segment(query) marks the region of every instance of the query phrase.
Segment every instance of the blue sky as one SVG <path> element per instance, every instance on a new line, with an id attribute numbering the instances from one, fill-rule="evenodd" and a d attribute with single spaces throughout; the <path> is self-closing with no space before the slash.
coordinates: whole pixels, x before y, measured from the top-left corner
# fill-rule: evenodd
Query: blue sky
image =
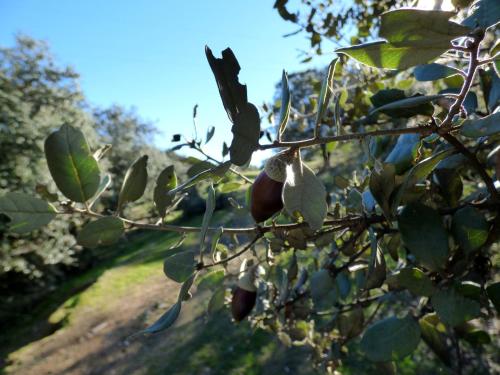
<path id="1" fill-rule="evenodd" d="M 182 1 L 120 0 L 108 1 L 0 0 L 0 45 L 12 46 L 15 34 L 20 32 L 48 42 L 59 63 L 72 65 L 81 75 L 81 87 L 92 105 L 107 106 L 115 103 L 129 107 L 134 106 L 142 117 L 153 121 L 163 133 L 155 139 L 160 148 L 171 147 L 170 138 L 175 133 L 192 134 L 192 107 L 198 103 L 198 128 L 203 135 L 209 126 L 216 126 L 215 136 L 207 150 L 219 159 L 223 140 L 231 141 L 230 125 L 218 94 L 215 82 L 204 54 L 204 45 L 209 45 L 217 56 L 227 46 L 233 49 L 241 65 L 240 81 L 247 84 L 250 101 L 260 104 L 273 98 L 275 84 L 281 77 L 282 68 L 290 72 L 313 66 L 323 67 L 334 57 L 333 52 L 315 60 L 312 65 L 301 64 L 298 49 L 309 49 L 308 40 L 302 35 L 286 38 L 282 35 L 296 30 L 295 26 L 282 20 L 272 7 L 274 0 L 204 0 Z M 257 152 L 252 163 L 258 163 L 266 156 Z"/>

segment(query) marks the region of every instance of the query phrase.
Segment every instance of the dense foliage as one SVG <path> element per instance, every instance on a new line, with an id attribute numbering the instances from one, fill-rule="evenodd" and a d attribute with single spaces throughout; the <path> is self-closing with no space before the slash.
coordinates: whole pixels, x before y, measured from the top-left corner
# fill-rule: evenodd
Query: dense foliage
<path id="1" fill-rule="evenodd" d="M 223 148 L 228 160 L 207 160 L 190 168 L 187 179 L 178 180 L 174 165 L 167 165 L 159 174 L 147 164 L 153 158 L 142 152 L 130 165 L 109 211 L 93 204 L 100 199 L 108 183 L 102 160 L 90 151 L 97 140 L 85 135 L 85 128 L 74 122 L 67 122 L 45 138 L 44 156 L 54 182 L 65 199 L 41 199 L 27 193 L 7 192 L 0 200 L 0 211 L 9 217 L 9 230 L 22 236 L 49 223 L 59 216 L 83 215 L 92 218 L 77 235 L 77 243 L 88 248 L 114 244 L 128 228 L 137 228 L 179 232 L 183 235 L 199 234 L 199 248 L 181 251 L 174 246 L 164 261 L 164 274 L 181 285 L 177 300 L 155 323 L 137 335 L 159 333 L 174 324 L 194 288 L 211 291 L 208 314 L 230 305 L 235 321 L 249 319 L 254 327 L 274 332 L 285 345 L 310 345 L 315 365 L 333 373 L 360 355 L 371 362 L 359 372 L 392 373 L 411 354 L 416 366 L 430 365 L 433 373 L 495 373 L 499 362 L 497 325 L 500 306 L 500 283 L 498 274 L 499 226 L 500 122 L 497 25 L 500 20 L 500 7 L 496 1 L 480 0 L 460 13 L 403 8 L 381 13 L 376 25 L 382 40 L 340 48 L 317 88 L 315 72 L 282 76 L 280 102 L 268 107 L 270 119 L 276 118 L 271 141 L 262 144 L 261 118 L 255 105 L 248 101 L 246 86 L 238 81 L 239 63 L 229 48 L 218 59 L 208 47 L 205 51 L 233 132 L 232 144 Z M 252 226 L 211 227 L 210 222 L 219 196 L 240 189 L 250 178 L 242 173 L 255 151 L 271 149 L 282 150 L 271 158 L 249 188 L 244 202 L 230 198 L 235 210 L 246 211 L 258 222 Z M 168 222 L 166 212 L 180 202 L 193 185 L 205 188 L 205 211 L 201 227 L 182 227 Z M 155 218 L 135 221 L 126 208 L 143 197 L 152 171 L 156 180 L 153 193 Z M 181 142 L 177 148 L 189 147 L 202 152 L 202 139 Z M 323 163 L 317 163 L 317 148 L 323 152 Z M 225 236 L 240 248 L 226 246 Z M 349 169 L 342 169 L 341 162 L 349 163 Z M 214 135 L 210 129 L 206 142 Z"/>

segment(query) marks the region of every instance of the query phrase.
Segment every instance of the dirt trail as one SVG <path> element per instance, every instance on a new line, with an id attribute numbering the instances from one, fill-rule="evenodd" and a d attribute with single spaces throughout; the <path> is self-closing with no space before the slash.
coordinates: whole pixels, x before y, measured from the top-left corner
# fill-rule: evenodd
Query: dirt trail
<path id="1" fill-rule="evenodd" d="M 104 306 L 92 306 L 79 309 L 70 317 L 70 324 L 51 335 L 31 344 L 27 347 L 12 355 L 13 364 L 7 368 L 7 374 L 39 375 L 44 374 L 123 374 L 125 370 L 124 366 L 130 366 L 131 359 L 144 350 L 145 342 L 151 340 L 137 339 L 127 344 L 126 338 L 144 327 L 145 313 L 149 322 L 160 314 L 162 310 L 174 301 L 178 284 L 169 281 L 163 276 L 155 275 L 142 284 L 132 288 L 125 298 L 117 300 L 109 295 L 111 303 Z M 164 301 L 160 306 L 156 301 Z M 141 371 L 137 368 L 133 371 Z"/>

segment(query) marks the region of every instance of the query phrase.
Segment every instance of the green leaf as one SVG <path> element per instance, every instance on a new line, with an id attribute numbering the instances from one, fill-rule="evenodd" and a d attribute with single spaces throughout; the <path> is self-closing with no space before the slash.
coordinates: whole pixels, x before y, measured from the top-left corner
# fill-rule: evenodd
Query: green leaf
<path id="1" fill-rule="evenodd" d="M 156 183 L 153 194 L 155 206 L 158 211 L 160 217 L 163 218 L 166 213 L 166 209 L 172 204 L 173 200 L 173 195 L 168 194 L 168 192 L 176 188 L 177 184 L 177 177 L 175 173 L 174 167 L 175 166 L 171 165 L 162 170 L 156 181 Z"/>
<path id="2" fill-rule="evenodd" d="M 423 160 L 413 167 L 407 174 L 402 184 L 399 188 L 394 198 L 393 203 L 393 208 L 395 212 L 401 202 L 404 193 L 408 188 L 412 186 L 420 180 L 428 176 L 441 161 L 452 155 L 456 151 L 453 149 L 449 149 L 437 153 Z"/>
<path id="3" fill-rule="evenodd" d="M 413 317 L 408 315 L 404 318 L 390 317 L 377 322 L 372 325 L 365 331 L 360 344 L 362 350 L 371 361 L 378 362 L 383 362 L 401 359 L 410 354 L 416 349 L 420 340 L 420 327 Z"/>
<path id="4" fill-rule="evenodd" d="M 411 117 L 417 115 L 432 115 L 434 110 L 432 105 L 428 103 L 440 98 L 446 97 L 446 95 L 433 95 L 425 96 L 417 94 L 415 96 L 395 101 L 374 109 L 369 114 L 373 114 L 377 112 L 382 112 L 394 117 Z"/>
<path id="5" fill-rule="evenodd" d="M 229 150 L 231 162 L 236 165 L 243 166 L 247 164 L 250 160 L 253 152 L 258 149 L 260 133 L 260 117 L 256 107 L 250 103 L 247 104 L 234 118 L 234 124 L 231 130 L 233 134 L 233 138 Z"/>
<path id="6" fill-rule="evenodd" d="M 431 303 L 442 322 L 453 327 L 458 325 L 464 322 L 478 317 L 480 313 L 480 306 L 477 301 L 464 297 L 453 288 L 443 289 L 436 292 L 431 299 Z"/>
<path id="7" fill-rule="evenodd" d="M 480 27 L 485 29 L 496 24 L 500 21 L 500 3 L 496 0 L 476 0 L 472 5 L 469 11 L 470 15 L 462 21 L 462 25 L 472 28 Z"/>
<path id="8" fill-rule="evenodd" d="M 324 185 L 321 181 L 307 165 L 303 164 L 300 158 L 296 158 L 293 162 L 286 167 L 286 178 L 283 189 L 283 200 L 286 211 L 299 222 L 305 221 L 313 231 L 321 228 L 327 213 L 326 192 Z"/>
<path id="9" fill-rule="evenodd" d="M 207 130 L 207 134 L 205 144 L 207 144 L 212 138 L 215 132 L 215 127 L 213 126 Z"/>
<path id="10" fill-rule="evenodd" d="M 225 287 L 221 287 L 215 290 L 209 301 L 207 308 L 207 312 L 208 314 L 212 314 L 220 310 L 224 307 L 226 291 Z"/>
<path id="11" fill-rule="evenodd" d="M 338 49 L 334 52 L 345 54 L 366 65 L 374 67 L 389 69 L 406 69 L 413 66 L 424 64 L 438 57 L 448 49 L 441 46 L 420 47 L 411 45 L 398 47 L 391 44 L 385 41 L 377 41 L 353 46 L 345 48 Z"/>
<path id="12" fill-rule="evenodd" d="M 60 129 L 52 133 L 45 141 L 45 153 L 49 169 L 53 179 L 60 191 L 69 199 L 76 202 L 85 202 L 94 196 L 98 189 L 100 181 L 100 173 L 98 164 L 91 152 L 88 144 L 83 134 L 80 130 L 68 125 L 63 125 Z"/>
<path id="13" fill-rule="evenodd" d="M 338 301 L 339 297 L 338 285 L 326 269 L 322 269 L 315 272 L 311 275 L 310 283 L 311 295 L 316 311 L 327 310 L 334 307 L 334 304 Z"/>
<path id="14" fill-rule="evenodd" d="M 432 64 L 420 65 L 415 68 L 413 72 L 416 80 L 419 81 L 433 81 L 444 78 L 459 74 L 459 70 L 455 68 L 440 64 L 436 63 L 430 63 Z"/>
<path id="15" fill-rule="evenodd" d="M 500 315 L 500 282 L 496 282 L 489 285 L 486 289 L 487 294 L 490 300 L 491 300 L 497 311 Z"/>
<path id="16" fill-rule="evenodd" d="M 225 194 L 237 191 L 241 189 L 244 185 L 240 182 L 236 181 L 231 181 L 229 182 L 220 184 L 217 186 L 217 190 L 221 193 Z"/>
<path id="17" fill-rule="evenodd" d="M 427 314 L 419 320 L 419 324 L 421 329 L 421 336 L 423 340 L 431 349 L 445 364 L 449 366 L 451 362 L 450 355 L 446 343 L 446 336 L 436 327 L 439 323 L 442 327 L 442 325 L 436 317 L 435 314 Z"/>
<path id="18" fill-rule="evenodd" d="M 374 198 L 381 208 L 384 214 L 387 218 L 391 218 L 390 201 L 390 197 L 394 189 L 395 185 L 395 168 L 393 164 L 383 164 L 381 170 L 373 169 L 373 170 L 370 176 L 369 184 L 369 188 Z"/>
<path id="19" fill-rule="evenodd" d="M 384 162 L 389 163 L 394 165 L 396 174 L 401 174 L 411 167 L 416 156 L 418 148 L 420 145 L 420 136 L 417 134 L 403 134 L 398 137 L 396 144 L 386 158 Z"/>
<path id="20" fill-rule="evenodd" d="M 210 290 L 214 290 L 222 284 L 224 280 L 225 273 L 223 269 L 216 269 L 218 270 L 211 271 L 202 276 L 199 281 L 198 286 L 198 291 Z"/>
<path id="21" fill-rule="evenodd" d="M 192 251 L 183 251 L 174 254 L 166 258 L 164 262 L 164 272 L 167 277 L 179 283 L 186 281 L 193 273 L 195 270 L 196 263 L 195 260 L 195 253 Z"/>
<path id="22" fill-rule="evenodd" d="M 338 60 L 338 57 L 329 64 L 325 78 L 323 80 L 321 89 L 320 94 L 318 100 L 318 109 L 316 119 L 316 126 L 319 126 L 325 115 L 333 92 L 333 83 Z"/>
<path id="23" fill-rule="evenodd" d="M 207 196 L 205 212 L 203 217 L 201 229 L 200 240 L 200 255 L 203 252 L 206 235 L 210 221 L 214 211 L 215 207 L 215 191 L 211 182 L 207 189 Z"/>
<path id="24" fill-rule="evenodd" d="M 144 193 L 148 181 L 147 166 L 148 156 L 146 155 L 137 158 L 127 171 L 119 194 L 117 211 L 121 211 L 122 208 L 126 203 L 138 200 Z"/>
<path id="25" fill-rule="evenodd" d="M 282 87 L 281 104 L 279 122 L 278 130 L 280 139 L 286 128 L 288 122 L 291 106 L 291 97 L 289 89 L 287 73 L 283 69 L 281 87 Z"/>
<path id="26" fill-rule="evenodd" d="M 417 296 L 431 296 L 434 291 L 434 287 L 430 279 L 427 275 L 417 268 L 404 268 L 387 278 L 387 283 L 391 288 L 396 289 L 408 289 L 412 293 Z"/>
<path id="27" fill-rule="evenodd" d="M 82 246 L 89 248 L 94 248 L 100 246 L 108 246 L 118 242 L 124 231 L 124 226 L 123 221 L 116 217 L 104 217 L 87 223 L 78 234 L 77 239 L 77 243 Z"/>
<path id="28" fill-rule="evenodd" d="M 350 312 L 341 314 L 337 319 L 339 331 L 341 335 L 347 338 L 352 338 L 357 336 L 361 333 L 363 328 L 364 318 L 363 310 L 360 306 Z"/>
<path id="29" fill-rule="evenodd" d="M 180 314 L 182 302 L 178 301 L 168 309 L 166 313 L 165 313 L 154 323 L 150 326 L 144 330 L 139 333 L 152 334 L 157 333 L 163 331 L 167 329 L 174 324 Z"/>
<path id="30" fill-rule="evenodd" d="M 202 161 L 196 158 L 192 157 L 191 157 L 186 160 L 190 163 L 194 163 L 188 169 L 186 173 L 188 177 L 192 177 L 200 173 L 216 167 L 216 165 L 206 160 Z"/>
<path id="31" fill-rule="evenodd" d="M 467 35 L 470 31 L 468 27 L 449 21 L 452 16 L 456 16 L 454 12 L 435 10 L 425 10 L 414 8 L 403 8 L 385 12 L 381 17 L 381 23 L 379 35 L 387 40 L 392 44 L 398 46 L 406 46 L 410 45 L 414 47 L 426 48 L 433 47 L 441 47 L 444 51 L 450 48 L 452 40 L 458 37 Z"/>
<path id="32" fill-rule="evenodd" d="M 500 111 L 492 114 L 476 120 L 465 120 L 462 124 L 460 131 L 461 135 L 471 138 L 478 138 L 484 136 L 489 136 L 500 132 Z"/>
<path id="33" fill-rule="evenodd" d="M 452 223 L 452 232 L 455 239 L 461 248 L 468 254 L 480 248 L 486 241 L 488 237 L 489 225 L 484 216 L 480 211 L 475 208 L 468 206 L 470 207 L 465 207 L 455 212 Z"/>
<path id="34" fill-rule="evenodd" d="M 406 246 L 421 264 L 430 270 L 435 271 L 444 268 L 448 257 L 448 235 L 443 225 L 441 217 L 436 210 L 418 203 L 413 203 L 404 207 L 398 219 L 399 228 L 402 240 Z"/>
<path id="35" fill-rule="evenodd" d="M 189 188 L 193 186 L 199 182 L 205 180 L 210 179 L 222 178 L 231 166 L 231 162 L 227 161 L 210 169 L 203 171 L 192 177 L 182 184 L 178 186 L 174 189 L 170 190 L 168 194 L 170 195 L 174 195 Z"/>
<path id="36" fill-rule="evenodd" d="M 10 231 L 21 234 L 29 232 L 48 224 L 56 215 L 56 211 L 53 206 L 45 201 L 28 195 L 23 193 L 9 192 L 0 198 L 0 212 L 8 216 L 11 220 L 8 225 Z"/>

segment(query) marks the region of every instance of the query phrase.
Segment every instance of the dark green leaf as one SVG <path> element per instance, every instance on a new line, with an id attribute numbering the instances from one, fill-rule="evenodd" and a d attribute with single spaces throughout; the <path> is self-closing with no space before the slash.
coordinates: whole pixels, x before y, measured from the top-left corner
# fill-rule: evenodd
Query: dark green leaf
<path id="1" fill-rule="evenodd" d="M 144 193 L 148 181 L 147 166 L 148 156 L 146 155 L 137 158 L 127 171 L 119 194 L 117 211 L 121 211 L 122 208 L 126 203 L 138 200 Z"/>
<path id="2" fill-rule="evenodd" d="M 317 311 L 327 310 L 334 307 L 334 304 L 338 301 L 339 293 L 337 284 L 326 269 L 322 269 L 315 272 L 311 275 L 310 284 L 311 294 L 314 305 Z"/>
<path id="3" fill-rule="evenodd" d="M 407 174 L 402 184 L 399 188 L 394 198 L 393 203 L 393 208 L 395 212 L 401 202 L 405 190 L 412 186 L 420 180 L 428 176 L 440 162 L 455 152 L 454 149 L 449 149 L 437 153 L 421 161 L 410 170 Z"/>
<path id="4" fill-rule="evenodd" d="M 473 92 L 469 91 L 466 96 L 463 102 L 463 105 L 467 113 L 473 113 L 477 110 L 478 104 L 477 95 Z M 459 95 L 460 89 L 456 88 L 450 88 L 442 90 L 437 94 L 455 94 Z M 454 99 L 450 99 L 450 103 L 454 103 Z"/>
<path id="5" fill-rule="evenodd" d="M 430 102 L 443 96 L 425 96 L 418 94 L 411 97 L 406 96 L 403 90 L 395 89 L 385 89 L 379 91 L 374 95 L 370 99 L 375 108 L 371 113 L 381 112 L 389 116 L 399 118 L 407 118 L 421 114 L 429 116 L 433 114 L 434 108 Z"/>
<path id="6" fill-rule="evenodd" d="M 381 170 L 374 169 L 370 175 L 369 188 L 374 198 L 377 202 L 381 208 L 383 212 L 386 217 L 391 217 L 390 202 L 389 200 L 395 186 L 395 168 L 393 164 L 383 164 Z"/>
<path id="7" fill-rule="evenodd" d="M 420 146 L 420 136 L 417 134 L 403 134 L 398 137 L 396 144 L 386 158 L 384 162 L 389 163 L 394 165 L 396 174 L 401 174 L 411 167 L 416 156 L 418 147 Z"/>
<path id="8" fill-rule="evenodd" d="M 399 228 L 402 240 L 406 246 L 421 264 L 427 268 L 434 271 L 441 269 L 444 267 L 448 257 L 448 236 L 438 212 L 431 208 L 418 203 L 413 203 L 404 207 L 398 219 Z"/>
<path id="9" fill-rule="evenodd" d="M 396 317 L 392 317 L 379 321 L 372 325 L 365 331 L 360 344 L 363 351 L 370 360 L 376 362 L 385 362 L 400 359 L 412 353 L 416 348 L 420 340 L 420 327 L 413 317 L 408 315 L 404 318 L 400 319 Z"/>
<path id="10" fill-rule="evenodd" d="M 205 49 L 205 53 L 215 78 L 223 104 L 230 120 L 234 123 L 238 113 L 245 111 L 247 104 L 247 92 L 246 85 L 242 85 L 238 80 L 238 75 L 240 70 L 240 66 L 234 54 L 230 48 L 228 48 L 222 51 L 222 58 L 215 58 L 210 48 L 206 45 Z"/>
<path id="11" fill-rule="evenodd" d="M 76 202 L 85 202 L 94 196 L 98 189 L 100 181 L 100 173 L 98 164 L 91 152 L 87 142 L 82 132 L 69 125 L 63 125 L 60 129 L 52 133 L 45 141 L 45 153 L 49 169 L 53 179 L 60 191 L 69 199 Z"/>
<path id="12" fill-rule="evenodd" d="M 223 282 L 225 273 L 223 269 L 216 269 L 218 270 L 211 271 L 201 277 L 198 284 L 198 289 L 199 291 L 208 290 L 213 290 L 220 286 Z"/>
<path id="13" fill-rule="evenodd" d="M 10 218 L 9 227 L 10 231 L 21 234 L 29 232 L 39 228 L 49 223 L 56 215 L 56 210 L 50 204 L 45 201 L 28 195 L 23 193 L 8 192 L 4 196 L 0 197 L 0 212 L 6 215 Z"/>
<path id="14" fill-rule="evenodd" d="M 415 96 L 395 101 L 374 109 L 371 113 L 381 112 L 393 117 L 411 117 L 417 115 L 425 115 L 429 116 L 433 114 L 434 109 L 430 102 L 440 98 L 445 97 L 445 95 L 435 95 L 425 96 L 416 94 Z"/>
<path id="15" fill-rule="evenodd" d="M 200 240 L 200 254 L 202 254 L 204 247 L 205 239 L 209 224 L 215 208 L 215 191 L 211 182 L 207 189 L 207 196 L 205 212 L 203 217 L 201 229 Z"/>
<path id="16" fill-rule="evenodd" d="M 489 285 L 486 289 L 487 294 L 490 300 L 491 300 L 497 311 L 500 315 L 500 282 L 496 282 Z"/>
<path id="17" fill-rule="evenodd" d="M 108 246 L 118 242 L 124 231 L 123 221 L 116 217 L 104 217 L 87 223 L 78 234 L 77 239 L 77 243 L 82 246 L 89 248 L 94 248 L 100 246 Z"/>
<path id="18" fill-rule="evenodd" d="M 206 144 L 211 140 L 215 132 L 215 128 L 213 125 L 212 127 L 208 129 L 205 143 Z"/>
<path id="19" fill-rule="evenodd" d="M 475 208 L 468 206 L 470 207 L 465 207 L 455 212 L 452 223 L 452 233 L 459 246 L 468 254 L 480 248 L 486 241 L 488 237 L 489 225 L 484 216 L 480 211 Z"/>
<path id="20" fill-rule="evenodd" d="M 430 63 L 432 64 L 420 65 L 415 68 L 413 72 L 416 80 L 419 81 L 433 81 L 444 78 L 452 76 L 458 74 L 458 69 L 444 65 L 436 63 Z"/>
<path id="21" fill-rule="evenodd" d="M 453 288 L 443 289 L 436 292 L 431 299 L 431 303 L 442 322 L 451 326 L 456 326 L 464 322 L 478 317 L 480 313 L 480 306 L 477 301 L 464 297 Z"/>
<path id="22" fill-rule="evenodd" d="M 223 286 L 219 288 L 215 290 L 215 291 L 211 297 L 208 304 L 207 311 L 208 314 L 212 314 L 217 311 L 221 310 L 224 307 L 226 290 Z"/>
<path id="23" fill-rule="evenodd" d="M 167 193 L 177 187 L 177 179 L 173 165 L 172 165 L 165 168 L 160 174 L 157 179 L 153 194 L 155 206 L 158 211 L 160 217 L 162 218 L 165 216 L 166 210 L 173 202 L 173 195 L 170 195 Z"/>
<path id="24" fill-rule="evenodd" d="M 367 290 L 380 287 L 383 284 L 386 277 L 386 265 L 384 255 L 380 248 L 378 246 L 376 237 L 371 227 L 369 233 L 371 245 L 371 252 L 368 271 L 366 278 L 366 282 L 365 287 Z"/>
<path id="25" fill-rule="evenodd" d="M 477 120 L 465 120 L 461 126 L 461 135 L 471 138 L 478 138 L 484 136 L 489 136 L 500 132 L 500 111 L 495 113 Z"/>
<path id="26" fill-rule="evenodd" d="M 195 270 L 195 255 L 193 251 L 183 251 L 175 254 L 166 258 L 164 262 L 164 272 L 167 277 L 175 281 L 180 283 L 185 281 L 192 275 Z"/>
<path id="27" fill-rule="evenodd" d="M 346 338 L 350 338 L 358 336 L 362 332 L 364 320 L 363 308 L 359 307 L 350 312 L 341 314 L 338 318 L 338 325 L 340 334 Z"/>
<path id="28" fill-rule="evenodd" d="M 240 166 L 246 165 L 250 160 L 253 152 L 258 148 L 260 133 L 260 116 L 255 106 L 248 102 L 234 118 L 234 124 L 231 130 L 233 134 L 233 139 L 231 143 L 229 151 L 230 155 L 230 159 L 233 164 Z"/>
<path id="29" fill-rule="evenodd" d="M 466 19 L 462 21 L 462 24 L 471 28 L 481 27 L 485 29 L 496 24 L 500 21 L 500 3 L 496 0 L 476 0 L 469 10 L 470 15 Z"/>

